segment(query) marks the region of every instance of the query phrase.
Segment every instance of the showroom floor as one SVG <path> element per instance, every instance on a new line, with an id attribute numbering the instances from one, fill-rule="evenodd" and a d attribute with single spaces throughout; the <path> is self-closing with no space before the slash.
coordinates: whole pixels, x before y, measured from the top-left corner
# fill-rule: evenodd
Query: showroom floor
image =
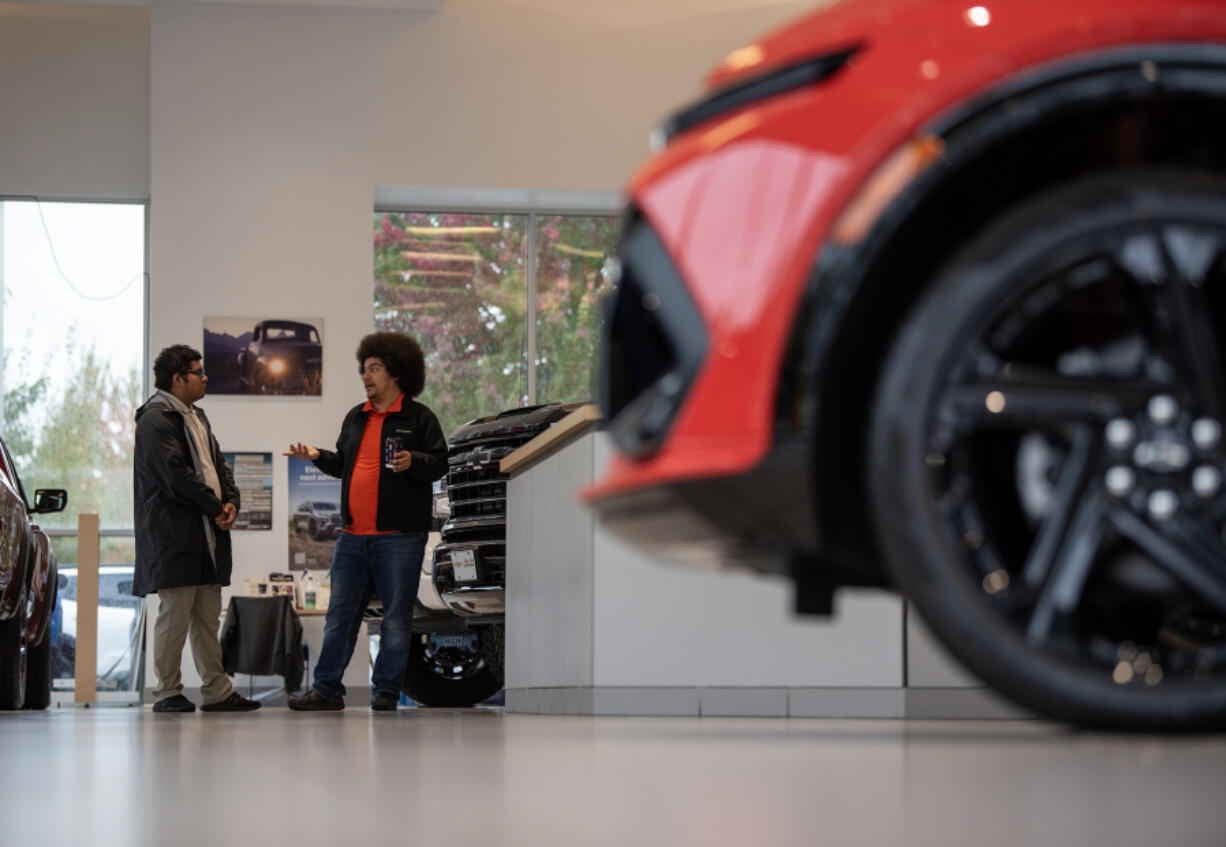
<path id="1" fill-rule="evenodd" d="M 339 714 L 302 714 L 275 707 L 244 715 L 155 715 L 147 708 L 62 709 L 0 716 L 0 843 L 14 845 L 246 845 L 250 844 L 575 845 L 993 845 L 1196 845 L 1226 844 L 1226 737 L 1154 738 L 1082 734 L 1038 722 L 925 722 L 774 719 L 604 718 L 504 715 L 500 710 L 402 710 L 390 716 L 355 707 Z"/>

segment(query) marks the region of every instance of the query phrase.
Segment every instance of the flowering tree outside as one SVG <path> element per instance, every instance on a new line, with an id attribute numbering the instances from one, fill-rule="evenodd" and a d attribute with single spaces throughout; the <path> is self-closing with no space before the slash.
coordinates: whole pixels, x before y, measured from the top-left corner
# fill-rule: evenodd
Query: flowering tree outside
<path id="1" fill-rule="evenodd" d="M 525 404 L 527 388 L 525 328 L 526 295 L 526 215 L 384 213 L 375 215 L 374 245 L 375 295 L 375 329 L 408 332 L 420 342 L 426 355 L 426 387 L 420 399 L 436 413 L 447 435 L 470 419 Z"/>
<path id="2" fill-rule="evenodd" d="M 374 328 L 407 332 L 419 340 L 426 355 L 427 385 L 420 399 L 436 413 L 447 435 L 469 420 L 528 403 L 527 310 L 528 225 L 534 225 L 538 241 L 537 292 L 537 402 L 590 399 L 599 325 L 598 296 L 610 287 L 602 268 L 616 237 L 617 219 L 608 217 L 559 216 L 530 219 L 528 215 L 494 214 L 377 213 L 374 217 Z"/>
<path id="3" fill-rule="evenodd" d="M 620 219 L 609 216 L 568 216 L 539 217 L 537 232 L 537 314 L 536 374 L 538 402 L 569 402 L 594 400 L 596 388 L 595 372 L 601 327 L 601 301 L 614 287 L 605 269 L 621 229 Z"/>

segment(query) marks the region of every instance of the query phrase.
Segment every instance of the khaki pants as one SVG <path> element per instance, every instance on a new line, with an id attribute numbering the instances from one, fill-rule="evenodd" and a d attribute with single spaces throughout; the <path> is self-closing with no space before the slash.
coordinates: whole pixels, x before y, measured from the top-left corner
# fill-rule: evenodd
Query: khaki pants
<path id="1" fill-rule="evenodd" d="M 218 639 L 218 628 L 221 609 L 221 588 L 218 584 L 159 589 L 159 609 L 154 628 L 154 662 L 159 684 L 153 695 L 155 702 L 182 692 L 181 667 L 183 646 L 189 633 L 194 661 L 202 682 L 202 695 L 205 704 L 216 703 L 226 699 L 234 690 L 223 669 L 221 648 Z"/>

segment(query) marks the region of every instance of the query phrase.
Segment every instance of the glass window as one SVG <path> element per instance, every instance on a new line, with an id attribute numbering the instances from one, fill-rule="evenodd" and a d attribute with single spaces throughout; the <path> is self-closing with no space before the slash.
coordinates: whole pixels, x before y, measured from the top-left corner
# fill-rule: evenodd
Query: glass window
<path id="1" fill-rule="evenodd" d="M 536 402 L 581 402 L 595 399 L 595 374 L 601 322 L 600 298 L 614 287 L 605 269 L 607 260 L 614 251 L 621 226 L 616 216 L 534 216 L 536 227 Z"/>
<path id="2" fill-rule="evenodd" d="M 39 487 L 68 489 L 68 508 L 62 513 L 39 516 L 42 526 L 75 528 L 78 513 L 99 513 L 103 528 L 133 527 L 132 458 L 135 410 L 143 399 L 145 206 L 107 203 L 49 203 L 0 201 L 0 246 L 4 292 L 3 313 L 3 434 L 28 493 Z"/>
<path id="3" fill-rule="evenodd" d="M 68 489 L 69 499 L 65 512 L 39 515 L 37 523 L 54 534 L 51 540 L 60 567 L 58 602 L 51 621 L 53 689 L 72 690 L 76 637 L 77 515 L 96 512 L 104 530 L 121 531 L 104 535 L 100 544 L 97 689 L 102 694 L 135 690 L 140 677 L 143 600 L 130 596 L 134 557 L 132 467 L 135 410 L 143 399 L 145 206 L 128 204 L 4 201 L 0 203 L 0 277 L 3 283 L 2 433 L 29 497 L 39 487 Z"/>
<path id="4" fill-rule="evenodd" d="M 437 414 L 445 435 L 472 418 L 523 405 L 527 400 L 526 303 L 526 251 L 527 215 L 388 213 L 374 215 L 375 329 L 405 331 L 421 342 L 426 358 L 426 387 L 420 399 Z"/>
<path id="5" fill-rule="evenodd" d="M 136 691 L 141 674 L 140 662 L 143 658 L 140 639 L 144 606 L 143 599 L 132 596 L 133 564 L 100 564 L 98 580 L 97 649 L 97 691 L 102 692 Z M 75 686 L 77 600 L 77 566 L 71 561 L 60 566 L 57 605 L 50 624 L 52 688 L 56 691 L 72 691 Z"/>

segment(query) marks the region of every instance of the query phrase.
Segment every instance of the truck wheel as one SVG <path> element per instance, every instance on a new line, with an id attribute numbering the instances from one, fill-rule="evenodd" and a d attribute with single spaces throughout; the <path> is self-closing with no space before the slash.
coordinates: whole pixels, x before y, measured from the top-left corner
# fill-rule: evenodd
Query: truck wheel
<path id="1" fill-rule="evenodd" d="M 313 520 L 311 520 L 308 525 L 308 535 L 313 540 L 320 540 L 320 532 L 317 523 Z"/>
<path id="2" fill-rule="evenodd" d="M 933 288 L 907 320 L 888 358 L 877 398 L 870 440 L 870 487 L 874 517 L 890 574 L 948 650 L 978 676 L 1031 710 L 1080 725 L 1128 730 L 1188 731 L 1226 728 L 1226 450 L 1226 349 L 1226 181 L 1166 170 L 1090 177 L 1026 202 L 988 227 L 936 277 Z"/>
<path id="3" fill-rule="evenodd" d="M 27 651 L 23 634 L 25 618 L 24 612 L 25 604 L 19 606 L 24 611 L 15 615 L 8 621 L 0 622 L 0 710 L 16 710 L 22 707 L 25 695 L 27 666 Z"/>
<path id="4" fill-rule="evenodd" d="M 502 645 L 504 628 L 501 623 L 473 628 L 464 634 L 414 633 L 404 680 L 403 692 L 421 705 L 436 707 L 469 707 L 488 699 L 499 692 L 503 685 Z"/>

